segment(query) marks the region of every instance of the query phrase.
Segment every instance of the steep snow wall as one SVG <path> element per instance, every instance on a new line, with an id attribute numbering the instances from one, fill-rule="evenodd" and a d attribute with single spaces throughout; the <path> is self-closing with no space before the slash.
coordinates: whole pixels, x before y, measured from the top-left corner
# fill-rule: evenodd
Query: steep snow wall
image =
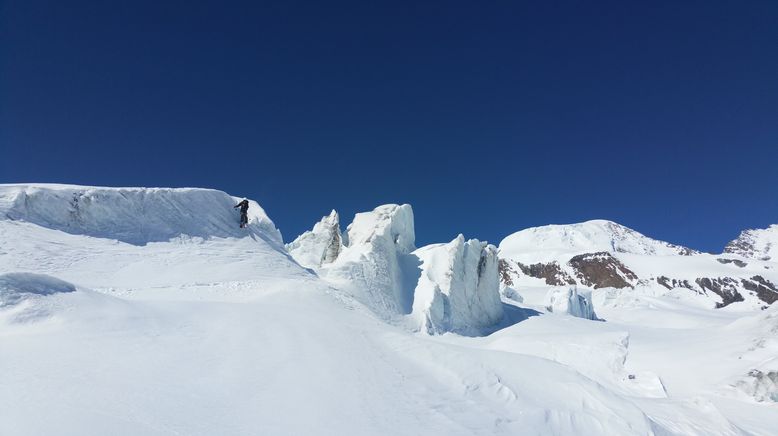
<path id="1" fill-rule="evenodd" d="M 239 214 L 233 207 L 239 199 L 217 190 L 190 188 L 113 188 L 39 184 L 41 185 L 0 185 L 0 219 L 25 221 L 45 227 L 70 233 L 117 240 L 136 245 L 165 241 L 183 235 L 195 237 L 243 237 L 253 232 L 280 247 L 282 241 L 280 233 L 261 207 L 255 201 L 250 201 L 248 229 L 239 229 Z"/>
<path id="2" fill-rule="evenodd" d="M 546 296 L 545 304 L 548 311 L 555 313 L 564 313 L 581 318 L 594 320 L 598 319 L 594 311 L 590 290 L 580 289 L 576 286 L 570 286 L 568 287 L 557 287 L 550 289 Z"/>
<path id="3" fill-rule="evenodd" d="M 319 222 L 314 225 L 313 229 L 302 234 L 292 242 L 286 245 L 287 250 L 298 263 L 304 267 L 317 269 L 323 265 L 332 263 L 339 255 L 343 247 L 339 222 L 339 215 L 334 209 L 329 215 L 322 218 Z"/>
<path id="4" fill-rule="evenodd" d="M 492 245 L 474 239 L 466 241 L 461 234 L 448 244 L 437 244 L 421 248 L 413 253 L 422 260 L 421 268 L 422 272 L 414 293 L 413 315 L 418 319 L 421 329 L 430 333 L 438 333 L 449 331 L 467 334 L 476 333 L 480 329 L 496 324 L 502 319 L 503 311 L 499 290 L 499 279 L 497 267 L 497 249 Z"/>
<path id="5" fill-rule="evenodd" d="M 356 214 L 354 220 L 348 227 L 343 239 L 344 246 L 337 258 L 331 263 L 324 265 L 320 273 L 326 277 L 340 281 L 343 285 L 351 290 L 355 297 L 375 310 L 381 315 L 389 317 L 410 312 L 412 299 L 407 282 L 418 277 L 418 271 L 414 271 L 414 256 L 409 254 L 415 249 L 414 242 L 415 238 L 413 216 L 411 206 L 390 204 L 377 207 L 373 211 Z M 303 259 L 302 253 L 298 250 L 296 258 Z M 311 256 L 316 257 L 321 250 L 317 249 Z"/>

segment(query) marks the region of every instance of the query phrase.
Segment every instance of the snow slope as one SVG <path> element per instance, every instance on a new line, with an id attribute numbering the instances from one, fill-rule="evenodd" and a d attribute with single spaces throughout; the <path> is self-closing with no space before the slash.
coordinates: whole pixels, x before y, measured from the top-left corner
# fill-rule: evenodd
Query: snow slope
<path id="1" fill-rule="evenodd" d="M 506 237 L 499 245 L 504 285 L 512 287 L 546 285 L 552 286 L 577 285 L 592 288 L 619 288 L 626 294 L 639 293 L 649 295 L 673 294 L 677 297 L 702 301 L 697 296 L 702 295 L 707 304 L 713 307 L 730 306 L 748 310 L 764 307 L 778 300 L 778 264 L 731 253 L 717 255 L 697 252 L 688 248 L 649 238 L 635 231 L 609 221 L 596 220 L 572 225 L 551 225 L 523 230 Z M 751 241 L 759 247 L 769 247 L 768 237 L 764 236 Z"/>
<path id="2" fill-rule="evenodd" d="M 769 226 L 767 229 L 755 229 L 745 230 L 740 234 L 738 238 L 727 244 L 724 251 L 728 253 L 736 254 L 747 258 L 763 260 L 771 260 L 775 261 L 778 257 L 778 224 Z"/>
<path id="3" fill-rule="evenodd" d="M 492 247 L 462 238 L 441 246 L 415 250 L 410 207 L 383 207 L 356 220 L 343 240 L 343 253 L 316 274 L 296 263 L 281 243 L 280 235 L 265 214 L 253 215 L 249 228 L 241 232 L 233 205 L 236 198 L 211 190 L 97 188 L 42 185 L 0 185 L 0 293 L 6 302 L 0 308 L 0 435 L 255 435 L 431 434 L 438 435 L 691 435 L 771 434 L 778 419 L 777 406 L 743 388 L 752 368 L 768 374 L 775 369 L 775 311 L 747 312 L 714 310 L 659 296 L 628 306 L 596 306 L 602 323 L 545 311 L 543 304 L 548 287 L 519 287 L 525 303 L 503 302 L 502 328 L 489 336 L 429 335 L 386 320 L 370 296 L 382 290 L 394 310 L 405 310 L 392 281 L 410 269 L 417 283 L 423 272 L 441 287 L 449 273 L 467 282 L 463 296 L 480 287 L 472 271 L 495 269 Z M 97 195 L 73 216 L 72 192 Z M 24 206 L 24 197 L 52 198 L 65 212 L 51 206 Z M 131 227 L 148 215 L 171 221 L 155 226 Z M 105 200 L 128 207 L 123 213 L 93 205 Z M 182 216 L 192 202 L 210 211 Z M 606 296 L 598 289 L 592 296 L 595 306 Z"/>

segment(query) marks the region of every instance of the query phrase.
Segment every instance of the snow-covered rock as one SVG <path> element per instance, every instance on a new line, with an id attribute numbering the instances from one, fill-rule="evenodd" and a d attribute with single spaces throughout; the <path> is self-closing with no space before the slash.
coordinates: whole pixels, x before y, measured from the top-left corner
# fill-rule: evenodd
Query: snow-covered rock
<path id="1" fill-rule="evenodd" d="M 554 313 L 560 313 L 567 314 L 581 318 L 594 320 L 598 319 L 594 311 L 590 290 L 580 289 L 576 286 L 564 286 L 551 288 L 546 295 L 545 304 L 547 310 Z"/>
<path id="2" fill-rule="evenodd" d="M 738 238 L 728 243 L 723 251 L 726 253 L 737 254 L 744 257 L 753 259 L 778 261 L 778 224 L 774 224 L 765 229 L 753 229 L 745 230 L 740 234 Z"/>
<path id="3" fill-rule="evenodd" d="M 181 236 L 200 237 L 245 237 L 252 230 L 273 244 L 280 245 L 282 241 L 281 235 L 263 209 L 255 201 L 249 201 L 249 229 L 239 229 L 239 214 L 233 207 L 240 199 L 216 190 L 193 188 L 116 188 L 45 184 L 29 185 L 0 185 L 0 216 L 8 220 L 23 221 L 64 232 L 118 240 L 136 245 L 165 241 Z"/>
<path id="4" fill-rule="evenodd" d="M 320 272 L 323 276 L 333 280 L 351 291 L 356 298 L 376 311 L 380 316 L 389 317 L 396 315 L 410 313 L 413 298 L 411 285 L 418 276 L 418 261 L 411 253 L 415 248 L 414 244 L 415 240 L 413 213 L 410 205 L 381 205 L 370 212 L 358 213 L 348 227 L 343 239 L 343 248 L 332 263 L 324 265 Z"/>
<path id="5" fill-rule="evenodd" d="M 329 215 L 322 218 L 319 222 L 314 225 L 313 229 L 302 234 L 292 242 L 285 246 L 294 259 L 303 266 L 316 269 L 323 265 L 332 263 L 339 255 L 343 247 L 339 222 L 339 215 L 334 209 Z"/>
<path id="6" fill-rule="evenodd" d="M 503 310 L 500 296 L 497 264 L 496 247 L 474 239 L 466 240 L 461 234 L 450 243 L 432 245 L 420 248 L 413 253 L 421 259 L 421 274 L 414 293 L 413 312 L 422 330 L 432 334 L 450 331 L 468 334 L 477 332 L 485 327 L 491 326 L 502 320 Z"/>

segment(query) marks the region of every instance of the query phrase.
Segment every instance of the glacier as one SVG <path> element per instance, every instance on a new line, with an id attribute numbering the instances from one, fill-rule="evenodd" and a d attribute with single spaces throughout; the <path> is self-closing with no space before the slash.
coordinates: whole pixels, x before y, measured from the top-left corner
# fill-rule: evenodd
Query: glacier
<path id="1" fill-rule="evenodd" d="M 234 204 L 243 197 L 201 188 L 116 188 L 43 184 L 0 184 L 0 435 L 129 435 L 439 434 L 444 435 L 544 434 L 567 435 L 770 435 L 778 418 L 773 394 L 778 351 L 776 306 L 755 297 L 768 294 L 778 263 L 735 253 L 706 254 L 651 240 L 602 222 L 576 230 L 540 230 L 511 247 L 453 235 L 453 240 L 417 248 L 412 206 L 392 203 L 356 215 L 344 231 L 337 212 L 328 213 L 309 231 L 285 245 L 280 231 L 259 203 L 251 200 L 249 228 L 239 229 Z M 710 287 L 735 281 L 745 300 L 714 309 L 721 295 L 694 287 L 699 277 L 710 278 Z M 551 285 L 530 274 L 621 286 Z"/>

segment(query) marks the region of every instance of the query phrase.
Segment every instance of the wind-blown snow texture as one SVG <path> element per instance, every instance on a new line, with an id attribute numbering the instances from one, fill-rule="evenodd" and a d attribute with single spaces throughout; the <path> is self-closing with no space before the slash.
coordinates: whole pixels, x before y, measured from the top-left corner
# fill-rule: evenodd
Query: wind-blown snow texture
<path id="1" fill-rule="evenodd" d="M 778 417 L 773 385 L 778 355 L 776 304 L 764 310 L 741 301 L 713 310 L 710 296 L 681 287 L 652 294 L 641 288 L 594 288 L 590 298 L 602 323 L 545 309 L 550 286 L 521 272 L 512 288 L 515 297 L 500 302 L 496 250 L 484 242 L 457 237 L 454 241 L 415 249 L 411 206 L 387 205 L 357 216 L 337 243 L 337 215 L 288 246 L 295 257 L 313 255 L 304 269 L 287 251 L 271 219 L 252 201 L 249 229 L 238 229 L 237 197 L 204 189 L 101 188 L 52 185 L 0 185 L 0 410 L 0 435 L 211 435 L 428 434 L 451 435 L 704 435 L 773 434 Z M 680 278 L 686 268 L 720 274 L 761 268 L 767 280 L 776 263 L 728 255 L 633 254 L 606 249 L 643 277 L 647 271 L 672 266 Z M 584 251 L 551 256 L 536 247 L 537 261 L 516 251 L 514 263 L 561 262 L 601 245 L 588 245 Z M 588 275 L 600 273 L 597 264 L 577 263 Z M 429 310 L 437 301 L 447 301 L 450 312 Z M 715 259 L 749 260 L 745 267 Z"/>

